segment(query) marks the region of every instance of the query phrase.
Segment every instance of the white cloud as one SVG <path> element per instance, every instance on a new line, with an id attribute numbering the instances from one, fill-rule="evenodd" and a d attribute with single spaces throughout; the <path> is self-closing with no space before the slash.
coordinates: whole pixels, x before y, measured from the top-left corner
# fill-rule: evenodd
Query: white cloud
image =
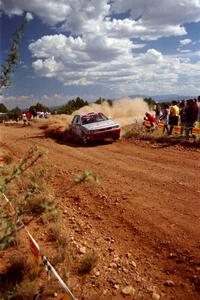
<path id="1" fill-rule="evenodd" d="M 184 40 L 180 40 L 180 45 L 183 46 L 190 44 L 192 41 L 191 39 L 182 39 Z"/>
<path id="2" fill-rule="evenodd" d="M 183 49 L 185 50 L 178 48 L 177 50 L 181 53 L 191 53 L 191 50 L 187 49 Z"/>
<path id="3" fill-rule="evenodd" d="M 25 16 L 26 20 L 29 21 L 33 20 L 33 15 L 31 13 L 27 12 Z"/>
<path id="4" fill-rule="evenodd" d="M 133 19 L 140 19 L 144 23 L 150 26 L 155 25 L 172 25 L 183 24 L 189 22 L 196 21 L 194 22 L 200 21 L 200 0 L 183 0 L 179 1 L 169 0 L 168 1 L 164 0 L 114 0 L 111 6 L 113 13 L 121 13 L 125 12 L 129 10 L 131 15 Z"/>
<path id="5" fill-rule="evenodd" d="M 155 49 L 147 49 L 145 53 L 134 54 L 134 49 L 148 46 L 148 41 L 157 39 L 161 37 L 182 36 L 186 35 L 185 22 L 200 22 L 200 0 L 183 0 L 179 1 L 169 0 L 110 0 L 50 0 L 46 1 L 36 0 L 0 0 L 0 8 L 9 15 L 20 15 L 26 11 L 33 15 L 37 15 L 42 21 L 52 26 L 62 33 L 44 36 L 30 44 L 29 48 L 34 58 L 33 67 L 36 73 L 40 76 L 55 78 L 67 86 L 75 85 L 80 86 L 101 86 L 111 92 L 123 94 L 144 92 L 144 88 L 153 93 L 170 93 L 180 88 L 181 78 L 187 74 L 188 81 L 184 85 L 189 89 L 195 85 L 190 83 L 199 75 L 197 54 L 184 52 L 179 48 L 179 57 L 166 55 Z M 189 36 L 180 41 L 180 47 L 191 43 Z M 130 12 L 126 18 L 120 20 L 118 13 Z M 132 38 L 138 38 L 138 43 L 133 42 Z M 68 36 L 63 33 L 69 31 Z M 197 84 L 196 91 L 200 89 Z M 192 62 L 194 56 L 196 62 Z"/>
<path id="6" fill-rule="evenodd" d="M 65 21 L 70 12 L 71 8 L 69 2 L 71 1 L 59 0 L 56 1 L 52 0 L 45 1 L 35 0 L 28 1 L 26 0 L 1 0 L 0 5 L 0 9 L 1 9 L 6 13 L 9 15 L 22 15 L 24 11 L 27 11 L 36 15 L 40 18 L 45 22 L 51 25 L 54 25 L 60 22 Z"/>
<path id="7" fill-rule="evenodd" d="M 172 55 L 164 55 L 155 49 L 148 49 L 146 52 L 135 55 L 132 52 L 134 46 L 128 38 L 120 40 L 112 38 L 98 38 L 96 41 L 93 37 L 77 38 L 67 37 L 61 34 L 60 35 L 46 36 L 33 43 L 31 43 L 29 47 L 36 59 L 33 66 L 38 75 L 48 77 L 53 77 L 62 82 L 67 86 L 101 86 L 108 90 L 112 91 L 112 95 L 115 91 L 117 96 L 130 94 L 135 92 L 140 93 L 144 93 L 144 89 L 153 94 L 160 93 L 178 92 L 180 86 L 180 93 L 182 88 L 180 85 L 181 78 L 187 73 L 188 83 L 193 81 L 195 76 L 198 77 L 200 66 L 200 62 L 196 63 L 192 63 L 193 56 L 198 57 L 198 53 L 191 54 L 183 53 L 178 56 Z M 196 94 L 200 91 L 197 85 Z M 187 86 L 187 82 L 184 82 L 185 86 Z"/>
<path id="8" fill-rule="evenodd" d="M 183 25 L 188 22 L 196 22 L 200 21 L 200 0 L 184 0 L 180 1 L 168 0 L 169 1 L 161 0 L 114 0 L 111 5 L 111 9 L 113 13 L 123 13 L 129 11 L 130 15 L 129 19 L 135 20 L 136 27 L 140 25 L 145 34 L 140 36 L 143 39 L 154 39 L 163 36 L 172 36 L 183 35 L 187 33 Z M 146 34 L 149 32 L 149 35 Z"/>
<path id="9" fill-rule="evenodd" d="M 103 35 L 107 35 L 113 37 L 124 37 L 128 38 L 139 37 L 143 40 L 152 40 L 160 37 L 177 36 L 187 34 L 184 25 L 187 22 L 195 22 L 200 21 L 200 0 L 184 0 L 180 1 L 168 0 L 169 1 L 161 0 L 113 0 L 111 3 L 107 0 L 56 0 L 58 1 L 51 0 L 45 1 L 33 0 L 29 1 L 25 0 L 1 0 L 0 7 L 4 12 L 10 15 L 14 14 L 19 15 L 26 11 L 38 16 L 44 22 L 50 25 L 56 25 L 62 31 L 70 31 L 74 34 L 80 34 L 95 33 Z M 111 19 L 112 13 L 120 13 L 130 11 L 130 16 L 123 20 L 115 19 Z"/>

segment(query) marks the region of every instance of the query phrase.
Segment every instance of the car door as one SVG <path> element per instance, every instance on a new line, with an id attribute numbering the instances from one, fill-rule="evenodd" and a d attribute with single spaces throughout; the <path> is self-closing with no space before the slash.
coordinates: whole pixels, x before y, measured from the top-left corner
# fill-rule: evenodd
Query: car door
<path id="1" fill-rule="evenodd" d="M 77 121 L 77 117 L 79 116 L 75 115 L 71 123 L 71 127 L 70 130 L 71 128 L 71 133 L 74 135 L 76 135 L 76 131 Z"/>

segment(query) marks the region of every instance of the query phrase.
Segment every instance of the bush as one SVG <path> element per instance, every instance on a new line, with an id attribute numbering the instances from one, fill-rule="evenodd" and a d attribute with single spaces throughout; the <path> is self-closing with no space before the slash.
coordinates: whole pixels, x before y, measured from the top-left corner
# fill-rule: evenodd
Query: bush
<path id="1" fill-rule="evenodd" d="M 89 273 L 96 265 L 98 258 L 97 254 L 93 251 L 88 253 L 87 253 L 80 262 L 80 264 L 78 268 L 78 273 L 82 275 L 83 274 Z"/>

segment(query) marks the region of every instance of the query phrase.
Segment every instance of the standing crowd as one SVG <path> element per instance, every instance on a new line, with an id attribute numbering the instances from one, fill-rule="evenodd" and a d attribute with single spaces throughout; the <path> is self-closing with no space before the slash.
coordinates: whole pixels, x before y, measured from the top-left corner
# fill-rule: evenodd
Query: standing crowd
<path id="1" fill-rule="evenodd" d="M 48 112 L 38 112 L 34 111 L 32 112 L 28 110 L 27 111 L 22 113 L 22 114 L 15 113 L 15 121 L 18 122 L 20 120 L 24 121 L 23 122 L 24 126 L 27 125 L 31 125 L 31 120 L 35 118 L 43 118 L 47 119 L 49 117 L 50 113 Z"/>
<path id="2" fill-rule="evenodd" d="M 185 132 L 185 136 L 188 137 L 192 134 L 192 130 L 196 122 L 200 122 L 200 96 L 196 99 L 192 99 L 180 101 L 171 101 L 171 105 L 165 104 L 161 111 L 160 105 L 156 102 L 154 109 L 154 115 L 146 113 L 144 119 L 150 121 L 152 130 L 156 129 L 155 128 L 160 120 L 163 124 L 163 133 L 167 132 L 170 137 L 172 135 L 174 126 L 180 126 L 182 136 Z"/>

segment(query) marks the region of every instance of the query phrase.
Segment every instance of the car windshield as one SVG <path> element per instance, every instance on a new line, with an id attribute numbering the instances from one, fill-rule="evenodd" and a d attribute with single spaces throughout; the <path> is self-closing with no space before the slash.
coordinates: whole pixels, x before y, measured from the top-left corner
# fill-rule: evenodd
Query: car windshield
<path id="1" fill-rule="evenodd" d="M 83 116 L 81 119 L 83 125 L 91 123 L 99 122 L 104 121 L 109 119 L 103 114 L 101 113 L 98 114 L 94 114 L 88 115 Z"/>

